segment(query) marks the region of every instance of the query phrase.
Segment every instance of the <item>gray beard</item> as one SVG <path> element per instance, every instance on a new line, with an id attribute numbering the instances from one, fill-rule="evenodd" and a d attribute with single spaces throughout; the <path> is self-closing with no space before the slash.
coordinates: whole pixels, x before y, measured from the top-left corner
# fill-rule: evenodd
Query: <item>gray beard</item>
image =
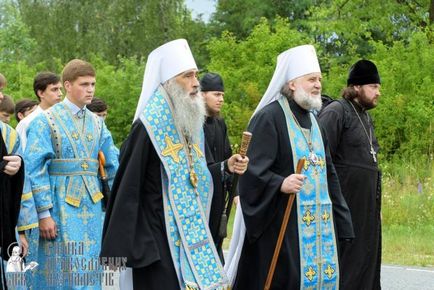
<path id="1" fill-rule="evenodd" d="M 317 97 L 315 97 L 311 96 L 302 89 L 301 88 L 297 88 L 294 92 L 293 94 L 293 98 L 296 103 L 301 107 L 306 110 L 320 110 L 322 106 L 322 101 L 321 96 Z"/>
<path id="2" fill-rule="evenodd" d="M 163 86 L 167 92 L 174 108 L 174 119 L 176 126 L 180 129 L 182 134 L 196 144 L 200 144 L 200 139 L 201 133 L 205 119 L 206 111 L 203 97 L 199 91 L 194 99 L 178 84 L 174 78 L 172 78 L 163 84 Z"/>

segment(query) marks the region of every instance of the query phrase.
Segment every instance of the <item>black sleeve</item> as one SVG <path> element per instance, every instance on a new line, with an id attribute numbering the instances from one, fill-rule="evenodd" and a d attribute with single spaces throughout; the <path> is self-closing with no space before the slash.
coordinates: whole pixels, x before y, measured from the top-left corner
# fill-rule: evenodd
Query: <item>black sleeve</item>
<path id="1" fill-rule="evenodd" d="M 150 139 L 141 121 L 139 120 L 134 123 L 129 136 L 121 148 L 120 163 L 113 185 L 112 194 L 109 201 L 104 224 L 101 252 L 102 257 L 127 257 L 127 266 L 137 268 L 144 267 L 160 259 L 158 247 L 151 228 L 149 219 L 146 214 L 145 205 L 144 207 L 145 199 L 146 185 L 145 178 L 149 161 L 149 155 L 155 152 Z"/>
<path id="2" fill-rule="evenodd" d="M 24 181 L 24 163 L 22 160 L 21 166 L 17 173 L 11 176 L 0 170 L 0 231 L 1 237 L 0 246 L 2 250 L 2 257 L 6 262 L 11 254 L 6 251 L 9 245 L 16 242 L 16 233 L 15 231 L 18 220 Z M 7 149 L 0 133 L 0 159 L 7 155 Z"/>
<path id="3" fill-rule="evenodd" d="M 279 153 L 279 143 L 280 137 L 277 130 L 273 114 L 267 113 L 260 111 L 253 118 L 248 129 L 252 133 L 252 137 L 249 149 L 249 165 L 247 171 L 239 178 L 239 185 L 240 197 L 246 229 L 247 236 L 250 242 L 253 242 L 262 235 L 264 231 L 274 219 L 277 207 L 282 197 L 280 189 L 282 183 L 285 177 L 272 170 Z"/>

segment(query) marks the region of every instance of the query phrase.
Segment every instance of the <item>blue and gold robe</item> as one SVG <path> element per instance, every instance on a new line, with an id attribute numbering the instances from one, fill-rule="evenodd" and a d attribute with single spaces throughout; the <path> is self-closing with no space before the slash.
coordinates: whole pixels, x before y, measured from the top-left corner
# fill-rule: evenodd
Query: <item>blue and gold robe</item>
<path id="1" fill-rule="evenodd" d="M 181 133 L 175 122 L 170 96 L 161 87 L 153 93 L 139 119 L 135 122 L 128 138 L 121 148 L 120 168 L 115 180 L 105 222 L 103 243 L 101 257 L 127 257 L 127 265 L 132 268 L 134 289 L 227 289 L 228 282 L 216 250 L 208 225 L 208 220 L 212 198 L 213 184 L 205 159 L 203 133 L 198 143 L 194 143 Z"/>
<path id="2" fill-rule="evenodd" d="M 27 135 L 28 139 L 25 153 L 26 169 L 32 185 L 32 189 L 37 211 L 41 213 L 48 210 L 58 229 L 58 234 L 55 240 L 50 241 L 43 239 L 39 240 L 38 256 L 35 260 L 41 265 L 36 272 L 35 282 L 33 286 L 37 289 L 56 289 L 72 288 L 101 289 L 100 278 L 101 270 L 98 263 L 102 230 L 103 214 L 101 200 L 103 198 L 98 177 L 98 154 L 100 150 L 104 153 L 106 161 L 105 167 L 109 181 L 113 179 L 118 166 L 118 150 L 114 145 L 111 135 L 103 121 L 86 109 L 83 117 L 79 118 L 72 114 L 65 101 L 54 106 L 38 116 L 32 123 Z"/>

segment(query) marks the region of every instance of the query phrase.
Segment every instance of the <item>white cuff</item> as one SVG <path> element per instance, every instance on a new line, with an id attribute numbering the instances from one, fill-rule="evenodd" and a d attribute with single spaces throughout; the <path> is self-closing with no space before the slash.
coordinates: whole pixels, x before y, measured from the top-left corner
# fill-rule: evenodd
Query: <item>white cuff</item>
<path id="1" fill-rule="evenodd" d="M 49 210 L 45 210 L 43 211 L 39 213 L 38 214 L 39 221 L 40 220 L 44 218 L 51 217 L 50 211 Z"/>

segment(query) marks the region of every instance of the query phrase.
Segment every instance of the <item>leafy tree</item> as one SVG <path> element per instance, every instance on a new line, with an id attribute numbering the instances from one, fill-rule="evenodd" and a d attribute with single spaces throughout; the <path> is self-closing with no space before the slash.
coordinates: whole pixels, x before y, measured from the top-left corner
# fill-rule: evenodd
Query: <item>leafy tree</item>
<path id="1" fill-rule="evenodd" d="M 301 24 L 300 20 L 304 19 L 310 15 L 307 12 L 310 6 L 325 2 L 327 3 L 331 1 L 317 0 L 288 0 L 284 1 L 276 0 L 247 0 L 243 1 L 231 0 L 219 0 L 216 7 L 216 11 L 212 17 L 211 22 L 211 27 L 215 35 L 219 35 L 224 31 L 228 31 L 232 33 L 237 37 L 242 39 L 248 36 L 256 25 L 260 23 L 262 16 L 271 22 L 278 16 L 284 18 L 288 18 L 291 23 L 294 27 L 299 27 Z"/>
<path id="2" fill-rule="evenodd" d="M 0 2 L 0 52 L 1 50 L 0 58 L 0 62 L 12 62 L 20 60 L 31 60 L 30 56 L 35 52 L 36 42 L 30 36 L 28 28 L 24 24 L 20 15 L 15 6 L 14 2 L 10 1 Z"/>
<path id="3" fill-rule="evenodd" d="M 123 57 L 145 57 L 156 47 L 170 40 L 184 36 L 196 40 L 200 39 L 199 29 L 204 27 L 203 23 L 192 21 L 190 12 L 185 8 L 184 1 L 180 0 L 116 0 L 108 2 L 103 0 L 96 0 L 92 1 L 82 0 L 71 1 L 67 0 L 43 0 L 39 1 L 27 0 L 17 0 L 19 11 L 26 24 L 37 43 L 38 47 L 37 61 L 46 61 L 54 56 L 65 62 L 73 58 L 83 58 L 88 59 L 92 55 L 98 54 L 113 64 Z"/>

